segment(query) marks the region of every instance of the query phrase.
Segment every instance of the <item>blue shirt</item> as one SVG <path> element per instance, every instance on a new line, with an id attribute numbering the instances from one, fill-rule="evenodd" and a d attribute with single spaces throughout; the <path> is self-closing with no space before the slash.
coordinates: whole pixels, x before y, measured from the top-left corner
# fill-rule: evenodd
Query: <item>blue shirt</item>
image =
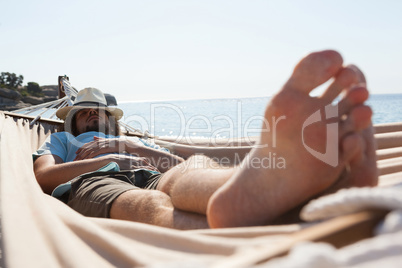
<path id="1" fill-rule="evenodd" d="M 33 159 L 36 160 L 40 156 L 50 154 L 59 156 L 64 162 L 71 162 L 75 159 L 76 155 L 76 151 L 85 144 L 94 140 L 94 136 L 102 138 L 120 138 L 121 136 L 106 135 L 106 134 L 98 132 L 87 132 L 80 135 L 76 137 L 71 134 L 67 132 L 58 132 L 52 134 L 46 139 L 44 143 L 33 155 Z M 137 137 L 133 137 L 123 136 L 133 142 L 137 143 L 140 145 L 150 147 L 152 148 L 169 152 L 168 150 L 157 145 L 153 143 L 149 143 Z M 58 198 L 71 189 L 71 181 L 60 185 L 53 190 L 52 195 Z M 120 170 L 119 166 L 114 162 L 112 162 L 97 171 L 118 171 Z M 152 173 L 157 173 L 159 172 L 153 171 L 149 171 Z M 100 155 L 95 157 L 100 157 Z"/>
<path id="2" fill-rule="evenodd" d="M 96 132 L 92 131 L 81 134 L 76 137 L 71 134 L 67 132 L 59 132 L 51 134 L 37 151 L 33 155 L 33 159 L 36 160 L 39 156 L 44 155 L 50 154 L 59 156 L 64 162 L 71 162 L 75 159 L 76 155 L 76 151 L 80 148 L 85 144 L 89 142 L 94 141 L 94 136 L 102 138 L 120 138 L 121 136 L 107 135 L 100 132 Z M 123 136 L 125 138 L 140 145 L 169 152 L 168 150 L 157 145 L 153 143 L 149 143 L 144 140 L 137 137 L 133 137 Z M 96 157 L 100 157 L 100 155 Z"/>

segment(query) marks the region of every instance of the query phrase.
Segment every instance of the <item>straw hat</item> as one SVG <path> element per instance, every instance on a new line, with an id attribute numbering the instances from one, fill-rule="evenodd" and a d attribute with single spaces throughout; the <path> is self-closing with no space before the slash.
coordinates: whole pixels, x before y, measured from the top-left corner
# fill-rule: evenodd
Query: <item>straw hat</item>
<path id="1" fill-rule="evenodd" d="M 56 114 L 60 119 L 65 120 L 68 116 L 71 111 L 75 112 L 82 109 L 88 108 L 92 108 L 103 109 L 109 112 L 118 120 L 123 116 L 123 112 L 121 109 L 107 106 L 107 102 L 104 94 L 100 90 L 95 88 L 89 87 L 79 91 L 77 95 L 73 106 L 64 107 L 58 110 Z"/>

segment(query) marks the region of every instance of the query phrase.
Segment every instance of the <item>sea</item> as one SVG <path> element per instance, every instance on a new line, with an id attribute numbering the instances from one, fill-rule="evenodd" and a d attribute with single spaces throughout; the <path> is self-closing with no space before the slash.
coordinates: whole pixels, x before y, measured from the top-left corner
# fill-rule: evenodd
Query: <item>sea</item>
<path id="1" fill-rule="evenodd" d="M 131 127 L 142 132 L 146 131 L 153 136 L 174 138 L 175 137 L 182 137 L 202 139 L 203 138 L 232 138 L 258 136 L 262 128 L 266 131 L 273 131 L 275 124 L 279 124 L 281 120 L 287 120 L 284 118 L 273 118 L 265 121 L 262 115 L 269 100 L 269 97 L 262 97 L 258 98 L 238 98 L 216 99 L 180 100 L 158 101 L 130 102 L 118 103 L 118 106 L 125 112 L 122 121 Z M 402 94 L 373 94 L 367 102 L 373 111 L 373 123 L 377 124 L 397 122 L 402 122 Z"/>

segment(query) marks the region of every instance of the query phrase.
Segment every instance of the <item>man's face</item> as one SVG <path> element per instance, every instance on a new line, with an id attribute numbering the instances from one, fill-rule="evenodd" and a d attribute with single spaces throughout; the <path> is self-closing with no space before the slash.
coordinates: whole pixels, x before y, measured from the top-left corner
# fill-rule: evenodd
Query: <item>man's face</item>
<path id="1" fill-rule="evenodd" d="M 87 109 L 82 109 L 77 112 L 75 116 L 76 116 L 76 126 L 79 134 L 85 133 L 86 132 L 93 131 L 107 133 L 109 128 L 109 119 L 105 111 L 106 110 L 93 108 Z"/>

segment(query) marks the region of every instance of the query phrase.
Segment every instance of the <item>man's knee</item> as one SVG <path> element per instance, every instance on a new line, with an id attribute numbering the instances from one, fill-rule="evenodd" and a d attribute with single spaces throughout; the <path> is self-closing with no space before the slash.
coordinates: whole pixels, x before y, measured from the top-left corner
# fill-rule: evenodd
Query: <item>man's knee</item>
<path id="1" fill-rule="evenodd" d="M 114 201 L 110 210 L 110 218 L 130 220 L 141 222 L 152 222 L 153 216 L 158 214 L 162 210 L 168 208 L 173 208 L 172 203 L 170 197 L 166 194 L 160 191 L 156 190 L 131 190 L 122 194 Z"/>
<path id="2" fill-rule="evenodd" d="M 169 195 L 171 190 L 175 184 L 181 177 L 185 176 L 189 176 L 190 173 L 199 170 L 203 170 L 213 168 L 217 168 L 218 164 L 215 160 L 204 155 L 197 154 L 199 155 L 194 155 L 190 157 L 185 161 L 174 167 L 165 173 L 161 179 L 157 187 L 157 190 L 161 191 Z"/>

